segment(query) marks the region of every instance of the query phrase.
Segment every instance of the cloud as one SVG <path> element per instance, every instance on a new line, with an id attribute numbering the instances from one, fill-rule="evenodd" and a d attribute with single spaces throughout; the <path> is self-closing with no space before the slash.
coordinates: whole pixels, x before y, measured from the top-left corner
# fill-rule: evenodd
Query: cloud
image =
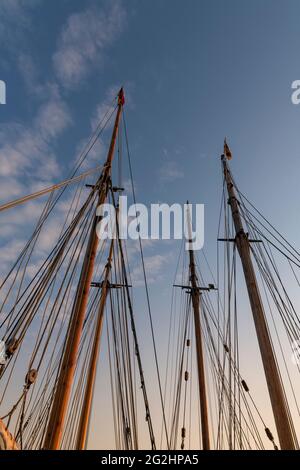
<path id="1" fill-rule="evenodd" d="M 37 5 L 41 0 L 1 0 L 1 7 L 0 14 L 1 20 L 8 21 L 14 21 L 20 25 L 20 27 L 29 26 L 30 22 L 29 15 L 29 10 Z"/>
<path id="2" fill-rule="evenodd" d="M 40 170 L 44 163 L 47 165 L 47 170 L 51 169 L 52 176 L 55 176 L 57 172 L 56 158 L 49 147 L 42 138 L 41 135 L 38 135 L 33 131 L 25 127 L 18 125 L 13 124 L 5 126 L 8 130 L 11 138 L 2 139 L 2 145 L 0 148 L 0 157 L 1 163 L 0 172 L 0 176 L 7 178 L 14 178 L 22 176 L 26 176 L 32 177 L 42 173 Z M 49 172 L 46 176 L 49 177 Z"/>
<path id="3" fill-rule="evenodd" d="M 15 240 L 10 240 L 8 243 L 1 247 L 0 258 L 1 266 L 7 268 L 11 265 L 13 260 L 16 260 L 17 257 L 21 251 L 24 246 L 24 241 L 20 240 L 17 240 L 13 239 Z"/>
<path id="4" fill-rule="evenodd" d="M 1 43 L 9 54 L 0 56 L 0 62 L 6 68 L 10 68 L 12 62 L 14 74 L 17 66 L 27 89 L 32 94 L 37 95 L 41 95 L 43 91 L 43 87 L 38 83 L 39 73 L 38 69 L 31 56 L 27 51 L 31 49 L 33 44 L 36 40 L 35 36 L 31 34 L 33 30 L 33 16 L 34 8 L 41 4 L 41 0 L 0 0 L 0 39 Z"/>
<path id="5" fill-rule="evenodd" d="M 31 21 L 30 14 L 31 10 L 39 4 L 41 0 L 1 0 L 0 13 L 0 37 L 2 44 L 9 48 L 15 47 L 18 42 L 23 38 L 25 32 L 30 30 Z"/>
<path id="6" fill-rule="evenodd" d="M 1 202 L 10 200 L 44 186 L 49 186 L 60 173 L 54 149 L 55 141 L 73 123 L 68 105 L 61 95 L 63 87 L 74 88 L 103 60 L 106 50 L 117 38 L 123 29 L 125 21 L 125 13 L 119 1 L 109 2 L 107 8 L 93 8 L 71 15 L 67 21 L 58 42 L 58 47 L 52 58 L 55 76 L 55 82 L 40 82 L 41 74 L 31 56 L 24 52 L 23 41 L 30 30 L 32 10 L 41 0 L 0 0 L 0 37 L 6 45 L 13 46 L 14 55 L 28 91 L 35 94 L 39 99 L 39 106 L 32 119 L 26 123 L 12 122 L 1 125 L 0 134 L 0 194 Z M 1 214 L 2 225 L 0 230 L 3 241 L 2 247 L 5 252 L 3 262 L 7 268 L 14 260 L 25 243 L 28 232 L 33 227 L 45 204 L 45 199 L 29 202 L 17 209 Z M 40 256 L 48 250 L 56 239 L 65 217 L 66 204 L 60 206 L 59 213 L 41 234 L 37 247 Z M 104 100 L 98 105 L 91 123 L 92 130 L 96 122 L 108 108 L 119 87 L 110 87 Z M 103 155 L 103 143 L 99 140 L 89 155 L 89 168 L 92 159 L 99 162 Z M 12 237 L 17 242 L 10 242 Z M 81 146 L 86 142 L 81 141 Z"/>
<path id="7" fill-rule="evenodd" d="M 122 181 L 122 187 L 123 187 L 125 191 L 125 195 L 130 196 L 128 195 L 132 196 L 133 195 L 132 184 L 131 179 L 126 179 Z M 136 195 L 138 192 L 138 187 L 135 181 L 133 182 L 134 186 L 134 191 Z"/>
<path id="8" fill-rule="evenodd" d="M 35 120 L 35 126 L 38 131 L 40 131 L 41 136 L 47 141 L 55 138 L 59 136 L 72 122 L 70 114 L 68 108 L 66 104 L 60 97 L 59 93 L 55 86 L 51 98 L 45 103 L 41 107 L 39 111 Z"/>
<path id="9" fill-rule="evenodd" d="M 24 126 L 16 123 L 4 125 L 0 133 L 1 142 L 0 153 L 1 166 L 0 167 L 0 176 L 5 177 L 14 177 L 22 175 L 24 171 L 28 170 L 32 164 L 32 160 L 36 160 L 37 156 L 41 154 L 41 147 L 43 144 L 32 132 Z"/>
<path id="10" fill-rule="evenodd" d="M 27 238 L 33 231 L 45 207 L 46 198 L 41 198 L 29 202 L 16 208 L 11 211 L 7 211 L 0 214 L 1 219 L 0 230 L 0 234 L 2 243 L 0 255 L 0 260 L 3 272 L 7 271 L 14 263 L 27 242 Z M 32 259 L 32 267 L 31 272 L 33 272 L 33 267 L 41 265 L 51 250 L 57 242 L 63 228 L 69 224 L 75 215 L 76 212 L 72 193 L 58 202 L 54 212 L 48 218 L 40 232 L 38 239 L 36 243 Z M 79 204 L 83 202 L 84 194 L 82 193 Z M 31 274 L 27 272 L 27 275 Z"/>
<path id="11" fill-rule="evenodd" d="M 58 48 L 53 57 L 54 68 L 59 81 L 64 86 L 68 88 L 74 88 L 87 77 L 93 67 L 102 63 L 106 48 L 116 40 L 123 29 L 125 20 L 125 12 L 120 2 L 116 1 L 107 9 L 101 9 L 94 7 L 86 10 L 82 12 L 73 14 L 68 18 L 67 23 L 63 30 L 58 44 Z"/>
<path id="12" fill-rule="evenodd" d="M 19 196 L 24 192 L 25 188 L 24 186 L 20 181 L 15 178 L 6 178 L 1 181 L 0 188 L 0 200 L 2 201 L 6 198 L 8 197 L 10 199 L 15 198 Z"/>
<path id="13" fill-rule="evenodd" d="M 32 57 L 28 53 L 20 52 L 17 60 L 17 64 L 21 75 L 24 81 L 26 88 L 30 94 L 42 99 L 47 95 L 49 91 L 49 86 L 51 89 L 51 85 L 47 84 L 45 85 L 40 82 L 40 74 L 37 66 Z"/>
<path id="14" fill-rule="evenodd" d="M 0 159 L 1 163 L 0 170 L 0 177 L 13 178 L 26 175 L 32 177 L 51 178 L 58 175 L 58 167 L 55 156 L 51 147 L 51 144 L 66 128 L 72 122 L 70 113 L 66 105 L 62 100 L 55 89 L 48 100 L 41 105 L 31 127 L 16 123 L 7 124 L 2 126 L 0 133 Z"/>
<path id="15" fill-rule="evenodd" d="M 102 121 L 103 125 L 112 113 L 116 106 L 116 98 L 121 86 L 113 85 L 108 90 L 104 99 L 97 105 L 96 110 L 91 120 L 91 124 L 92 130 L 95 130 Z M 107 124 L 106 128 L 111 128 L 113 125 L 113 119 L 111 119 Z"/>
<path id="16" fill-rule="evenodd" d="M 46 202 L 40 199 L 35 201 L 30 201 L 23 205 L 18 207 L 11 211 L 6 211 L 1 214 L 1 225 L 15 227 L 16 233 L 19 234 L 24 232 L 24 226 L 30 221 L 34 225 L 41 213 Z"/>
<path id="17" fill-rule="evenodd" d="M 1 0 L 1 10 L 4 16 L 9 15 L 16 17 L 24 16 L 27 9 L 36 6 L 39 2 L 40 4 L 40 0 Z"/>
<path id="18" fill-rule="evenodd" d="M 165 255 L 158 254 L 154 255 L 149 255 L 144 257 L 145 267 L 148 284 L 156 283 L 163 278 L 163 274 L 166 270 L 166 265 L 170 264 L 170 255 L 168 254 Z M 143 271 L 140 263 L 139 265 L 135 265 L 131 271 L 131 278 L 134 286 L 140 286 L 144 285 Z M 132 260 L 133 261 L 130 256 L 129 263 L 130 265 Z"/>
<path id="19" fill-rule="evenodd" d="M 95 142 L 92 148 L 90 149 L 86 158 L 83 162 L 80 167 L 82 171 L 88 170 L 95 166 L 101 165 L 104 160 L 105 156 L 107 152 L 107 148 L 99 137 Z M 87 149 L 91 146 L 90 138 L 84 138 L 77 144 L 75 153 L 76 157 L 75 164 L 77 164 L 82 160 L 82 155 L 86 153 Z M 74 161 L 71 162 L 71 167 L 74 168 Z"/>
<path id="20" fill-rule="evenodd" d="M 27 236 L 26 234 L 32 230 L 41 214 L 44 207 L 45 201 L 40 200 L 38 201 L 31 201 L 11 211 L 4 212 L 0 214 L 1 218 L 0 231 L 1 240 L 0 261 L 2 269 L 2 274 L 6 273 L 14 263 L 27 242 Z"/>
<path id="21" fill-rule="evenodd" d="M 163 182 L 172 182 L 176 180 L 184 177 L 184 173 L 181 170 L 176 162 L 172 160 L 168 160 L 163 163 L 163 164 L 160 169 L 159 174 L 160 180 Z"/>
<path id="22" fill-rule="evenodd" d="M 98 103 L 90 121 L 91 129 L 91 133 L 93 133 L 99 128 L 105 126 L 105 131 L 112 129 L 115 118 L 115 113 L 113 113 L 116 107 L 117 102 L 116 98 L 120 89 L 120 85 L 111 85 L 105 93 L 105 97 Z M 103 161 L 107 153 L 107 147 L 104 143 L 101 136 L 100 136 L 95 143 L 89 152 L 88 157 L 84 162 L 81 168 L 84 169 L 89 168 L 93 165 L 97 165 Z M 77 161 L 79 161 L 82 152 L 87 148 L 90 138 L 86 138 L 81 140 L 77 146 L 76 155 L 78 155 Z M 126 87 L 126 103 L 132 103 L 130 90 L 132 87 L 131 83 L 128 83 L 128 88 Z M 111 118 L 108 122 L 107 120 L 111 115 Z M 127 189 L 129 188 L 129 184 L 127 184 Z"/>

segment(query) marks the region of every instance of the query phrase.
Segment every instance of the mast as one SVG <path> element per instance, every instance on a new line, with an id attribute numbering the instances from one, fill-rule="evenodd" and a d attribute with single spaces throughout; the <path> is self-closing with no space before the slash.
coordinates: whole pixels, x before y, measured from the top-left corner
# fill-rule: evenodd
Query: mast
<path id="1" fill-rule="evenodd" d="M 267 325 L 263 306 L 251 257 L 250 250 L 250 243 L 244 229 L 239 209 L 239 203 L 236 196 L 232 177 L 224 154 L 221 158 L 229 197 L 228 203 L 230 204 L 236 235 L 235 240 L 242 264 L 256 331 L 265 374 L 275 421 L 276 426 L 281 448 L 285 450 L 295 450 L 295 446 L 290 419 L 289 420 L 288 408 L 276 361 L 273 350 L 272 344 Z"/>
<path id="2" fill-rule="evenodd" d="M 95 332 L 93 344 L 90 361 L 88 369 L 88 377 L 80 420 L 77 438 L 76 450 L 84 450 L 86 445 L 88 428 L 90 418 L 93 396 L 94 387 L 96 376 L 100 345 L 100 341 L 102 332 L 104 313 L 109 285 L 109 278 L 111 271 L 111 266 L 113 251 L 114 240 L 112 238 L 109 255 L 105 269 L 104 279 L 102 285 L 101 295 Z"/>
<path id="3" fill-rule="evenodd" d="M 98 222 L 98 218 L 95 214 L 91 229 L 88 244 L 72 311 L 71 318 L 66 341 L 66 346 L 60 369 L 52 407 L 48 424 L 44 445 L 45 449 L 56 450 L 60 448 L 64 424 L 73 383 L 78 351 L 88 300 L 93 273 L 99 239 L 96 233 L 96 227 Z M 113 158 L 121 114 L 124 103 L 124 96 L 123 89 L 121 89 L 118 96 L 118 108 L 110 145 L 106 162 L 103 172 L 98 181 L 99 191 L 98 205 L 102 205 L 105 201 L 107 196 L 109 180 L 111 172 L 111 166 Z"/>
<path id="4" fill-rule="evenodd" d="M 205 373 L 203 349 L 200 314 L 201 306 L 201 295 L 197 277 L 194 256 L 194 250 L 190 248 L 189 252 L 190 266 L 190 277 L 191 289 L 192 303 L 194 315 L 195 337 L 196 343 L 197 365 L 198 370 L 199 392 L 200 404 L 201 420 L 202 442 L 203 450 L 210 450 L 209 426 L 208 419 L 207 397 L 206 388 Z M 190 232 L 190 244 L 192 240 L 191 233 L 191 224 L 189 210 L 188 211 L 188 220 Z"/>

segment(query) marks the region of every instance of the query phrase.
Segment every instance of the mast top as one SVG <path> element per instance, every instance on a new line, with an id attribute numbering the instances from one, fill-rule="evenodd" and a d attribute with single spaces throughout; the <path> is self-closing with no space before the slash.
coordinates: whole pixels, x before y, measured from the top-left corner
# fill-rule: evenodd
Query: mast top
<path id="1" fill-rule="evenodd" d="M 123 106 L 125 103 L 125 99 L 124 90 L 122 86 L 118 94 L 118 105 L 119 105 Z"/>
<path id="2" fill-rule="evenodd" d="M 221 156 L 221 159 L 224 160 L 226 156 L 227 161 L 232 159 L 232 154 L 230 149 L 227 143 L 226 137 L 224 140 L 224 152 Z"/>

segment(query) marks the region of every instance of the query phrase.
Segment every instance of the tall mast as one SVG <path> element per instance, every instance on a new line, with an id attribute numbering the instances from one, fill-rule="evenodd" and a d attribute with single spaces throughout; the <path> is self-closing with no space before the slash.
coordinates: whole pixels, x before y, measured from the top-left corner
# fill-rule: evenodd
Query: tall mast
<path id="1" fill-rule="evenodd" d="M 45 449 L 56 450 L 60 448 L 64 424 L 71 392 L 73 382 L 79 346 L 88 300 L 92 279 L 98 244 L 98 237 L 96 233 L 96 227 L 98 222 L 98 218 L 95 214 L 91 229 L 88 244 L 72 311 L 70 324 L 66 341 L 66 346 L 59 373 L 57 385 L 55 392 L 44 444 Z M 99 192 L 98 205 L 102 205 L 106 201 L 111 170 L 111 166 L 113 158 L 121 114 L 124 103 L 124 96 L 123 89 L 121 89 L 118 96 L 118 108 L 106 163 L 102 174 L 97 183 L 99 186 Z"/>
<path id="2" fill-rule="evenodd" d="M 88 376 L 83 405 L 77 437 L 76 450 L 84 450 L 86 445 L 88 428 L 90 418 L 93 396 L 94 387 L 96 376 L 100 345 L 100 341 L 102 332 L 104 313 L 109 285 L 109 278 L 111 271 L 111 266 L 113 251 L 114 240 L 112 238 L 109 255 L 105 269 L 104 279 L 103 280 L 99 307 L 93 344 L 90 361 L 88 369 Z"/>
<path id="3" fill-rule="evenodd" d="M 194 256 L 194 250 L 190 248 L 189 252 L 190 266 L 190 278 L 192 302 L 194 317 L 196 348 L 198 373 L 199 391 L 201 420 L 202 442 L 203 450 L 210 450 L 209 426 L 208 419 L 207 397 L 206 388 L 205 373 L 203 349 L 200 314 L 201 306 L 201 295 L 197 277 Z M 191 224 L 190 215 L 188 209 L 188 220 L 190 235 L 189 234 L 190 243 L 192 242 L 191 229 Z"/>
<path id="4" fill-rule="evenodd" d="M 256 331 L 270 398 L 281 449 L 286 450 L 295 450 L 295 445 L 293 437 L 292 428 L 288 413 L 288 408 L 276 361 L 274 354 L 270 336 L 266 322 L 264 310 L 250 253 L 250 243 L 244 229 L 240 214 L 238 201 L 236 197 L 234 186 L 231 174 L 224 154 L 221 158 L 229 197 L 228 202 L 231 208 L 236 235 L 235 240 L 242 264 Z"/>

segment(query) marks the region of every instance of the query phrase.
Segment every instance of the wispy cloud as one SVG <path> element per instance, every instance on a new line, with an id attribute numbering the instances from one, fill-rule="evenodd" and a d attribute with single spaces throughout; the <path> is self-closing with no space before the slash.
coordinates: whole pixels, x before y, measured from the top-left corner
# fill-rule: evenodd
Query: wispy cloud
<path id="1" fill-rule="evenodd" d="M 18 18 L 23 17 L 27 17 L 26 12 L 28 9 L 33 7 L 40 3 L 40 0 L 1 0 L 1 10 L 4 16 L 5 15 L 10 15 Z"/>
<path id="2" fill-rule="evenodd" d="M 166 160 L 162 165 L 160 169 L 159 175 L 161 182 L 172 182 L 176 180 L 184 177 L 184 173 L 183 172 L 180 168 L 176 161 L 170 160 Z"/>
<path id="3" fill-rule="evenodd" d="M 106 92 L 104 98 L 97 104 L 90 121 L 91 133 L 94 133 L 101 123 L 101 129 L 106 123 L 105 130 L 112 128 L 114 120 L 112 116 L 114 110 L 117 102 L 116 97 L 119 90 L 119 86 L 112 85 Z M 90 168 L 93 165 L 98 165 L 104 158 L 107 149 L 100 136 L 95 142 L 93 146 L 90 150 L 87 158 L 82 165 L 82 169 Z M 78 143 L 76 151 L 77 161 L 79 161 L 81 154 L 87 148 L 90 138 L 85 138 Z M 108 120 L 111 115 L 110 122 Z"/>
<path id="4" fill-rule="evenodd" d="M 42 97 L 46 95 L 47 91 L 47 86 L 43 86 L 39 81 L 40 77 L 38 68 L 32 57 L 27 53 L 20 51 L 17 60 L 18 68 L 23 79 L 27 90 L 32 94 L 42 98 Z"/>
<path id="5" fill-rule="evenodd" d="M 116 97 L 119 91 L 120 87 L 117 85 L 112 85 L 107 91 L 105 97 L 97 106 L 94 114 L 91 120 L 91 126 L 94 131 L 101 121 L 103 125 L 112 113 L 115 108 L 116 104 Z M 113 120 L 111 120 L 107 123 L 107 127 L 113 127 Z"/>
<path id="6" fill-rule="evenodd" d="M 165 147 L 162 152 L 163 156 L 163 162 L 160 168 L 159 167 L 159 172 L 158 176 L 161 183 L 168 183 L 184 177 L 184 174 L 177 162 L 169 155 L 169 152 Z M 177 156 L 179 153 L 178 149 L 175 153 Z"/>
<path id="7" fill-rule="evenodd" d="M 50 185 L 59 176 L 59 167 L 55 153 L 55 146 L 58 138 L 72 123 L 72 117 L 66 101 L 62 97 L 64 87 L 73 88 L 91 72 L 96 63 L 101 63 L 108 48 L 118 36 L 124 27 L 125 15 L 121 2 L 116 0 L 107 4 L 105 8 L 93 7 L 80 13 L 72 14 L 67 20 L 58 42 L 58 47 L 52 58 L 55 78 L 50 82 L 41 80 L 41 74 L 30 55 L 25 50 L 19 38 L 13 38 L 15 55 L 18 61 L 18 66 L 28 90 L 38 96 L 39 102 L 31 120 L 25 124 L 17 122 L 11 122 L 1 125 L 0 134 L 0 198 L 3 203 L 37 188 Z M 30 12 L 34 6 L 38 5 L 41 0 L 0 0 L 0 36 L 15 33 L 17 23 L 21 32 L 29 31 L 31 21 Z M 13 213 L 2 214 L 1 236 L 7 241 L 7 256 L 5 260 L 6 265 L 13 260 L 20 249 L 22 243 L 16 243 L 14 250 L 10 249 L 10 236 L 17 233 L 22 224 L 30 225 L 40 214 L 45 201 L 35 201 L 31 204 L 28 203 Z M 58 227 L 62 226 L 62 212 L 45 234 L 40 236 L 39 249 L 47 250 L 57 235 Z M 119 87 L 110 87 L 104 100 L 98 105 L 91 123 L 92 131 L 97 120 L 110 104 L 112 99 L 117 93 Z M 92 160 L 99 162 L 103 154 L 103 144 L 99 140 L 88 157 L 89 168 Z"/>
<path id="8" fill-rule="evenodd" d="M 0 232 L 1 240 L 0 261 L 3 274 L 8 271 L 16 260 L 27 241 L 25 233 L 29 226 L 33 228 L 42 212 L 44 205 L 44 201 L 38 200 L 40 201 L 32 201 L 11 211 L 1 213 L 1 221 Z"/>
<path id="9" fill-rule="evenodd" d="M 117 102 L 116 98 L 120 90 L 120 87 L 123 86 L 125 90 L 125 97 L 126 107 L 134 108 L 134 102 L 132 96 L 133 82 L 127 82 L 122 85 L 111 85 L 108 89 L 105 94 L 105 98 L 103 99 L 97 104 L 96 109 L 91 120 L 91 125 L 93 130 L 95 130 L 101 121 L 103 125 L 112 113 L 116 106 Z M 106 129 L 113 127 L 113 118 L 107 124 Z"/>
<path id="10" fill-rule="evenodd" d="M 157 283 L 158 281 L 163 279 L 163 274 L 166 270 L 166 266 L 170 263 L 170 255 L 168 254 L 163 255 L 159 254 L 154 255 L 148 255 L 144 257 L 145 267 L 147 279 L 147 283 Z M 131 278 L 134 286 L 141 286 L 144 284 L 143 277 L 143 272 L 142 268 L 141 263 L 134 265 L 131 274 Z M 129 260 L 130 265 L 132 260 Z"/>
<path id="11" fill-rule="evenodd" d="M 48 141 L 57 137 L 70 125 L 72 121 L 70 113 L 66 103 L 62 100 L 56 87 L 52 91 L 52 95 L 48 101 L 42 105 L 38 112 L 37 116 L 35 120 L 35 126 L 45 140 Z"/>
<path id="12" fill-rule="evenodd" d="M 17 197 L 23 193 L 25 189 L 24 185 L 17 179 L 15 178 L 6 178 L 2 180 L 1 179 L 0 190 L 0 200 L 2 201 L 6 199 L 8 194 L 10 196 L 9 197 L 13 198 Z"/>
<path id="13" fill-rule="evenodd" d="M 0 37 L 2 45 L 4 44 L 9 49 L 16 46 L 17 42 L 22 38 L 25 33 L 30 30 L 31 20 L 30 13 L 34 7 L 40 3 L 40 0 L 1 0 L 0 11 Z"/>
<path id="14" fill-rule="evenodd" d="M 57 77 L 57 82 L 40 83 L 38 70 L 33 61 L 31 56 L 23 52 L 21 46 L 18 55 L 18 64 L 28 90 L 37 93 L 42 101 L 31 123 L 25 125 L 12 122 L 1 126 L 0 157 L 1 161 L 0 176 L 15 183 L 14 185 L 4 184 L 6 199 L 19 195 L 24 185 L 17 178 L 26 176 L 50 180 L 58 174 L 58 167 L 53 147 L 55 140 L 72 123 L 71 114 L 65 101 L 61 98 L 60 85 L 68 87 L 73 86 L 88 75 L 96 62 L 100 62 L 106 49 L 120 33 L 124 25 L 125 13 L 120 1 L 116 0 L 103 7 L 92 7 L 84 11 L 73 14 L 68 18 L 61 34 L 58 48 L 53 57 L 54 70 Z M 30 26 L 30 9 L 39 4 L 40 0 L 1 0 L 0 19 L 3 19 L 0 28 L 0 37 L 4 27 L 13 32 L 12 22 L 16 21 L 25 29 Z M 109 109 L 113 97 L 117 93 L 118 87 L 110 87 L 105 99 L 98 106 L 91 124 L 92 130 L 103 114 Z M 101 159 L 103 152 L 103 145 L 99 140 L 89 155 L 89 162 Z M 86 142 L 81 142 L 81 146 Z"/>
<path id="15" fill-rule="evenodd" d="M 67 106 L 61 98 L 57 90 L 54 89 L 48 100 L 41 105 L 31 125 L 27 126 L 15 123 L 9 123 L 1 127 L 0 136 L 0 158 L 1 162 L 0 171 L 0 177 L 5 178 L 4 182 L 9 178 L 12 180 L 20 177 L 24 180 L 25 176 L 32 178 L 50 179 L 58 175 L 58 166 L 55 155 L 52 148 L 52 143 L 71 123 L 71 116 Z M 9 198 L 16 195 L 16 186 L 11 186 L 11 190 L 6 184 L 6 197 Z"/>
<path id="16" fill-rule="evenodd" d="M 92 68 L 102 63 L 106 49 L 110 45 L 115 41 L 123 29 L 126 15 L 120 1 L 115 1 L 106 9 L 101 9 L 93 7 L 82 12 L 73 14 L 69 17 L 59 40 L 58 48 L 53 57 L 54 68 L 59 81 L 64 86 L 68 88 L 74 88 L 83 80 L 88 76 Z"/>
<path id="17" fill-rule="evenodd" d="M 45 207 L 45 198 L 28 202 L 16 208 L 12 211 L 8 211 L 1 213 L 0 235 L 2 244 L 0 254 L 0 261 L 2 268 L 2 272 L 7 271 L 13 264 L 24 247 L 27 241 L 27 237 L 34 228 Z M 54 213 L 49 216 L 42 229 L 36 242 L 35 248 L 32 261 L 33 263 L 32 267 L 41 265 L 45 258 L 49 253 L 57 241 L 63 227 L 67 225 L 75 215 L 75 209 L 73 196 L 71 194 L 58 202 Z M 84 195 L 79 199 L 83 202 Z"/>

